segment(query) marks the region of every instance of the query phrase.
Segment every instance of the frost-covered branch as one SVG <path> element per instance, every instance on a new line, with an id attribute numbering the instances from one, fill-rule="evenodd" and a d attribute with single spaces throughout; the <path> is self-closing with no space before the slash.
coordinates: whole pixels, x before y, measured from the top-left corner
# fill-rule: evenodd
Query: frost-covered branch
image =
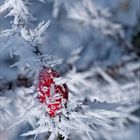
<path id="1" fill-rule="evenodd" d="M 60 11 L 63 5 L 67 13 L 67 17 L 70 19 L 76 20 L 77 21 L 84 25 L 88 26 L 92 26 L 93 27 L 99 31 L 101 31 L 103 34 L 113 36 L 117 35 L 122 38 L 124 36 L 122 28 L 120 24 L 114 23 L 109 20 L 107 20 L 111 18 L 111 15 L 108 9 L 101 9 L 100 7 L 96 7 L 96 6 L 92 0 L 86 0 L 88 1 L 82 0 L 75 0 L 77 1 L 71 0 L 53 0 L 54 4 L 54 9 L 53 13 L 54 17 L 57 17 L 59 15 L 59 11 Z"/>
<path id="2" fill-rule="evenodd" d="M 122 132 L 126 130 L 126 126 L 131 122 L 135 123 L 139 123 L 139 118 L 132 113 L 139 108 L 138 104 L 139 102 L 137 88 L 138 90 L 139 61 L 138 57 L 133 52 L 128 54 L 121 48 L 119 43 L 124 39 L 123 28 L 121 24 L 113 22 L 110 12 L 107 10 L 97 6 L 92 0 L 53 0 L 53 9 L 51 9 L 55 18 L 51 23 L 56 26 L 55 22 L 59 22 L 59 26 L 64 26 L 65 30 L 70 30 L 74 28 L 79 31 L 81 29 L 82 31 L 78 33 L 79 40 L 74 36 L 75 32 L 70 32 L 70 36 L 66 37 L 66 33 L 62 36 L 52 29 L 47 37 L 47 43 L 45 42 L 49 49 L 53 48 L 53 44 L 54 43 L 58 48 L 52 49 L 54 53 L 59 52 L 61 53 L 61 49 L 65 49 L 70 42 L 74 42 L 75 48 L 72 48 L 72 44 L 68 49 L 69 55 L 63 53 L 65 61 L 63 61 L 52 55 L 47 54 L 42 44 L 43 36 L 51 21 L 42 21 L 35 27 L 33 23 L 37 20 L 30 13 L 27 7 L 29 0 L 6 0 L 0 8 L 0 14 L 2 15 L 6 13 L 6 17 L 12 17 L 11 28 L 2 31 L 1 37 L 7 41 L 7 43 L 2 45 L 2 51 L 8 48 L 11 58 L 15 55 L 20 56 L 18 61 L 11 66 L 12 67 L 16 66 L 21 75 L 10 82 L 6 80 L 0 85 L 2 97 L 0 99 L 1 104 L 0 109 L 0 113 L 3 114 L 2 119 L 1 129 L 12 128 L 18 125 L 22 125 L 22 122 L 29 123 L 32 128 L 19 134 L 23 136 L 35 136 L 35 138 L 54 140 L 60 136 L 63 139 L 98 140 L 105 139 L 110 140 L 116 138 L 116 132 Z M 51 68 L 63 62 L 63 63 L 67 68 L 55 67 L 56 70 L 60 69 L 60 74 L 62 71 L 63 77 L 61 75 Z M 58 38 L 58 42 L 62 42 L 64 48 L 59 47 L 57 43 Z M 49 36 L 52 40 L 53 43 L 49 45 Z M 39 136 L 44 132 L 45 139 Z M 74 23 L 74 26 L 69 26 L 69 23 Z M 61 12 L 63 12 L 63 16 L 61 17 Z M 61 27 L 60 29 L 61 33 L 63 30 Z M 38 0 L 43 2 L 46 0 Z M 72 40 L 68 40 L 72 36 Z M 53 35 L 55 34 L 56 38 Z"/>

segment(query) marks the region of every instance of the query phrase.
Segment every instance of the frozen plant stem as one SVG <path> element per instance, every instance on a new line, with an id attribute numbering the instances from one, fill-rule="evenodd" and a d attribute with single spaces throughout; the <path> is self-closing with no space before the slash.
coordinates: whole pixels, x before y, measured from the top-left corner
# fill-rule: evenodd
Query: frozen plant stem
<path id="1" fill-rule="evenodd" d="M 49 25 L 50 21 L 46 22 L 41 22 L 34 30 L 30 29 L 29 24 L 29 22 L 35 20 L 29 12 L 24 1 L 25 0 L 6 0 L 4 4 L 0 7 L 0 14 L 8 10 L 9 12 L 6 16 L 6 17 L 9 16 L 15 17 L 14 18 L 12 22 L 12 29 L 7 30 L 3 31 L 3 33 L 2 35 L 8 34 L 9 31 L 9 34 L 17 34 L 21 36 L 24 40 L 30 44 L 33 55 L 34 54 L 39 57 L 41 64 L 42 62 L 42 53 L 39 47 L 40 47 L 41 43 L 40 42 L 41 37 Z"/>

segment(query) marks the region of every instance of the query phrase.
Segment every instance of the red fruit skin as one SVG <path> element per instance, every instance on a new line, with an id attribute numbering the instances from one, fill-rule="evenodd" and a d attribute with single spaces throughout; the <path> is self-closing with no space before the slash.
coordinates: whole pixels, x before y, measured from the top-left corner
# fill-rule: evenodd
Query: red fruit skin
<path id="1" fill-rule="evenodd" d="M 49 117 L 54 117 L 62 112 L 60 110 L 62 107 L 62 103 L 63 101 L 65 105 L 66 104 L 68 99 L 68 88 L 66 83 L 65 83 L 62 85 L 58 85 L 54 82 L 54 78 L 59 77 L 59 74 L 55 71 L 49 68 L 46 68 L 42 69 L 40 73 L 39 78 L 37 89 L 38 97 L 40 103 L 45 105 L 46 107 L 46 112 L 51 116 Z M 52 96 L 50 92 L 53 85 L 54 87 L 54 92 Z M 58 95 L 57 96 L 57 97 L 54 96 Z M 58 112 L 60 113 L 57 113 Z"/>

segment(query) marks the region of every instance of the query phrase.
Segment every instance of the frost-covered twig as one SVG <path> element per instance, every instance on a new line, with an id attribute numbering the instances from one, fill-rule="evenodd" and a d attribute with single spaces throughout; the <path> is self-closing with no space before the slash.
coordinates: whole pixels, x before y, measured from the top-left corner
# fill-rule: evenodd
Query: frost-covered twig
<path id="1" fill-rule="evenodd" d="M 108 11 L 108 9 L 101 9 L 100 7 L 96 7 L 96 6 L 92 0 L 86 0 L 88 1 L 80 0 L 75 0 L 77 1 L 71 0 L 53 0 L 54 3 L 53 12 L 54 17 L 56 17 L 59 15 L 59 11 L 60 11 L 62 6 L 64 7 L 67 13 L 67 17 L 71 19 L 75 20 L 83 24 L 88 26 L 92 26 L 97 29 L 97 30 L 102 32 L 103 34 L 108 35 L 114 36 L 117 35 L 122 38 L 124 36 L 122 28 L 120 24 L 114 23 L 109 20 L 108 20 L 111 16 L 111 15 Z"/>
<path id="2" fill-rule="evenodd" d="M 31 21 L 34 19 L 29 12 L 28 9 L 25 4 L 28 4 L 21 0 L 7 0 L 0 8 L 0 13 L 2 13 L 7 10 L 10 12 L 6 15 L 14 17 L 14 20 L 12 24 L 12 28 L 7 30 L 4 30 L 1 35 L 2 37 L 5 36 L 13 34 L 15 34 L 16 37 L 17 35 L 19 39 L 27 42 L 28 43 L 23 43 L 28 47 L 26 48 L 19 48 L 19 50 L 15 49 L 17 55 L 20 55 L 20 59 L 21 63 L 19 63 L 19 62 L 14 65 L 15 66 L 19 64 L 26 63 L 27 61 L 23 60 L 25 57 L 25 53 L 28 48 L 30 51 L 30 53 L 28 55 L 33 57 L 29 57 L 28 60 L 29 62 L 34 61 L 34 59 L 36 59 L 37 66 L 39 67 L 45 65 L 46 61 L 47 60 L 51 58 L 50 64 L 48 61 L 47 65 L 52 65 L 56 63 L 57 63 L 57 62 L 53 62 L 55 58 L 52 57 L 48 55 L 44 55 L 40 46 L 41 42 L 40 43 L 43 34 L 48 27 L 50 23 L 50 21 L 44 22 L 44 21 L 39 23 L 38 25 L 35 29 L 31 29 L 29 25 L 30 25 L 30 21 Z M 37 68 L 33 64 L 31 67 L 35 67 L 34 69 L 36 69 Z M 62 63 L 59 60 L 58 63 Z M 14 46 L 12 49 L 14 50 Z M 30 62 L 29 66 L 31 64 Z M 34 54 L 34 56 L 33 55 L 31 54 Z M 32 58 L 34 57 L 36 58 Z M 21 36 L 18 36 L 19 35 Z M 27 60 L 27 57 L 26 58 Z M 23 61 L 25 62 L 22 62 Z"/>
<path id="3" fill-rule="evenodd" d="M 14 125 L 14 126 L 24 121 L 28 121 L 34 129 L 21 135 L 26 136 L 33 135 L 37 136 L 41 133 L 50 134 L 48 138 L 50 140 L 54 140 L 59 134 L 66 139 L 77 139 L 77 134 L 79 139 L 84 140 L 91 139 L 107 139 L 109 140 L 113 138 L 113 133 L 125 130 L 125 124 L 129 123 L 128 120 L 135 122 L 140 121 L 137 117 L 132 115 L 131 113 L 138 108 L 138 95 L 136 91 L 138 87 L 134 71 L 138 69 L 138 64 L 133 62 L 129 57 L 130 61 L 125 64 L 126 60 L 123 60 L 123 65 L 121 65 L 120 60 L 116 61 L 122 66 L 119 67 L 114 64 L 110 67 L 94 64 L 94 59 L 91 59 L 92 63 L 87 65 L 86 69 L 79 70 L 75 64 L 80 60 L 82 60 L 82 56 L 89 48 L 91 41 L 86 41 L 82 49 L 78 49 L 72 54 L 66 63 L 72 67 L 65 73 L 64 77 L 55 77 L 53 83 L 62 85 L 66 82 L 70 90 L 68 104 L 62 105 L 66 107 L 56 111 L 61 114 L 51 118 L 46 108 L 49 101 L 45 96 L 45 102 L 41 103 L 38 102 L 36 96 L 41 93 L 36 89 L 36 84 L 32 87 L 20 87 L 10 90 L 10 96 L 16 95 L 7 104 L 3 104 L 2 108 L 5 108 L 6 112 L 6 116 L 11 113 L 6 111 L 11 102 L 16 111 L 15 115 L 20 116 Z M 33 84 L 38 82 L 38 73 L 43 66 L 53 66 L 62 62 L 55 57 L 44 53 L 41 47 L 41 38 L 49 24 L 49 22 L 40 22 L 37 27 L 33 29 L 30 22 L 30 18 L 34 20 L 28 11 L 24 0 L 7 0 L 0 9 L 0 12 L 5 12 L 6 10 L 10 10 L 8 16 L 13 16 L 14 20 L 12 28 L 3 32 L 4 37 L 12 34 L 11 38 L 18 40 L 14 43 L 15 47 L 9 46 L 13 49 L 14 53 L 20 56 L 20 61 L 13 65 L 23 68 L 26 63 L 27 71 L 23 71 L 23 73 L 30 75 L 36 74 Z M 110 14 L 105 10 L 98 9 L 92 2 L 91 0 L 86 1 L 82 0 L 71 1 L 67 0 L 55 0 L 54 7 L 57 10 L 53 12 L 57 16 L 59 9 L 57 9 L 62 3 L 67 11 L 69 18 L 79 21 L 88 27 L 93 27 L 100 32 L 108 36 L 109 35 L 116 37 L 118 33 L 122 37 L 122 27 L 118 24 L 114 24 L 109 20 Z M 54 85 L 50 87 L 51 93 L 55 90 Z M 132 61 L 132 68 L 129 67 L 129 62 Z M 95 43 L 94 45 L 100 46 L 102 44 Z M 48 89 L 47 85 L 46 87 L 41 87 L 45 90 Z M 89 34 L 89 39 L 94 40 Z M 118 78 L 118 76 L 122 75 L 125 77 Z M 5 98 L 1 98 L 2 102 L 6 99 Z M 45 81 L 41 80 L 42 84 Z M 18 46 L 17 48 L 16 42 Z M 63 91 L 64 87 L 62 87 Z"/>

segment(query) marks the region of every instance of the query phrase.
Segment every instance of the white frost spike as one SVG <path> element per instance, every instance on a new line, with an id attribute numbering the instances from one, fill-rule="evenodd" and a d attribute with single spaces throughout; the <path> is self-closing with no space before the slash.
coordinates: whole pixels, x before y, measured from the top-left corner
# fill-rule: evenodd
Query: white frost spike
<path id="1" fill-rule="evenodd" d="M 52 132 L 48 140 L 55 140 L 56 136 L 54 132 Z"/>
<path id="2" fill-rule="evenodd" d="M 34 46 L 40 43 L 39 40 L 40 42 L 41 37 L 45 31 L 48 27 L 50 23 L 50 21 L 46 22 L 46 24 L 43 20 L 43 22 L 39 23 L 37 27 L 33 30 L 25 28 L 25 27 L 21 29 L 21 34 L 24 39 L 29 42 Z"/>
<path id="3" fill-rule="evenodd" d="M 14 34 L 16 31 L 15 29 L 7 29 L 5 30 L 0 33 L 0 37 L 7 37 Z"/>
<path id="4" fill-rule="evenodd" d="M 28 132 L 21 135 L 21 136 L 25 136 L 36 135 L 50 131 L 45 127 L 47 126 L 42 127 L 42 126 L 34 130 L 30 131 L 28 131 Z"/>
<path id="5" fill-rule="evenodd" d="M 1 114 L 0 118 L 1 122 L 0 125 L 0 129 L 4 129 L 9 126 L 10 122 L 13 118 L 13 114 L 10 108 L 10 106 L 12 102 L 12 100 L 6 97 L 1 96 L 0 99 L 0 114 Z"/>
<path id="6" fill-rule="evenodd" d="M 31 41 L 31 34 L 30 30 L 25 29 L 27 28 L 22 28 L 21 31 L 21 36 L 27 41 Z"/>
<path id="7" fill-rule="evenodd" d="M 44 3 L 45 3 L 45 0 L 37 0 Z"/>
<path id="8" fill-rule="evenodd" d="M 59 78 L 55 78 L 54 80 L 56 84 L 61 84 L 59 85 L 66 83 L 67 83 L 68 79 L 69 80 L 71 79 L 67 77 L 68 78 L 64 78 L 60 77 Z"/>
<path id="9" fill-rule="evenodd" d="M 57 18 L 60 8 L 61 5 L 66 3 L 70 0 L 52 0 L 54 1 L 53 10 L 53 15 L 56 19 Z"/>
<path id="10" fill-rule="evenodd" d="M 42 33 L 43 34 L 50 24 L 50 20 L 46 22 L 44 21 L 40 23 L 39 24 L 35 29 L 34 32 L 36 37 L 41 37 Z"/>
<path id="11" fill-rule="evenodd" d="M 5 3 L 1 6 L 0 7 L 0 14 L 4 12 L 10 8 L 10 3 L 11 1 L 10 0 L 8 1 L 9 0 L 5 1 Z"/>
<path id="12" fill-rule="evenodd" d="M 6 15 L 9 16 L 14 16 L 14 24 L 17 25 L 20 23 L 18 22 L 23 22 L 27 23 L 28 19 L 30 18 L 31 21 L 33 18 L 28 11 L 28 10 L 23 1 L 21 0 L 7 0 L 0 8 L 0 13 L 5 12 L 3 11 L 9 10 L 10 12 Z M 19 21 L 20 20 L 22 21 Z"/>
<path id="13" fill-rule="evenodd" d="M 12 101 L 11 99 L 1 96 L 0 99 L 0 109 L 3 109 L 9 105 Z"/>

